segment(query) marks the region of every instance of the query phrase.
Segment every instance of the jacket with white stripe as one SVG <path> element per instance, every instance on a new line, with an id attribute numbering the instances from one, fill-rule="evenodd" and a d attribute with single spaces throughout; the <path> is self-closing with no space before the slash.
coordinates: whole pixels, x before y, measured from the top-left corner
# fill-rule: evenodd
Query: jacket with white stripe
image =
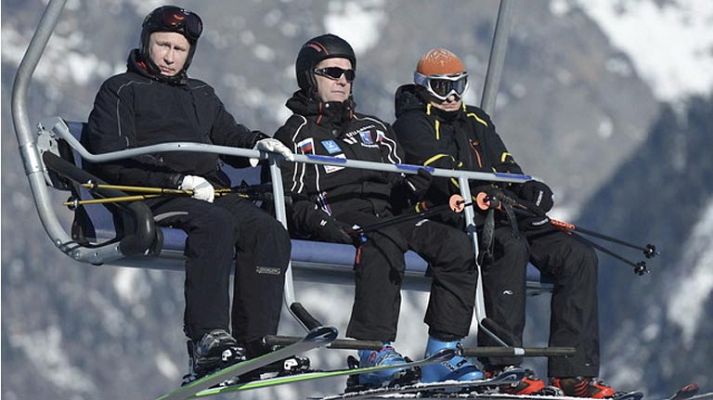
<path id="1" fill-rule="evenodd" d="M 389 163 L 403 163 L 403 154 L 395 140 L 391 126 L 374 117 L 354 112 L 352 102 L 322 102 L 311 99 L 298 90 L 285 104 L 294 113 L 274 136 L 297 154 L 310 154 L 365 161 Z M 293 196 L 292 219 L 297 226 L 309 225 L 310 214 L 321 210 L 337 218 L 342 213 L 355 210 L 378 215 L 389 215 L 392 211 L 392 202 L 405 199 L 404 175 L 344 167 L 284 162 L 281 166 L 285 190 Z"/>

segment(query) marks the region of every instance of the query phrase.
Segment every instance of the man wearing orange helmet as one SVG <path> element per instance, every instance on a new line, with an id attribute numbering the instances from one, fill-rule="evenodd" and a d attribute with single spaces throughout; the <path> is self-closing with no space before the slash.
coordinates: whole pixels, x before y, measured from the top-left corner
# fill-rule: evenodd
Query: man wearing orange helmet
<path id="1" fill-rule="evenodd" d="M 491 198 L 505 195 L 535 211 L 538 216 L 514 216 L 514 213 L 476 213 L 476 224 L 481 234 L 481 255 L 486 314 L 500 327 L 510 345 L 521 346 L 525 320 L 525 290 L 526 266 L 529 260 L 543 272 L 553 276 L 555 282 L 551 305 L 550 346 L 574 346 L 578 351 L 570 358 L 551 358 L 547 369 L 552 384 L 571 396 L 604 398 L 613 396 L 615 391 L 595 378 L 599 372 L 598 318 L 597 311 L 597 258 L 592 248 L 551 227 L 545 215 L 553 206 L 552 192 L 546 184 L 534 180 L 519 184 L 497 186 L 488 182 L 471 181 L 472 193 L 486 192 Z M 398 140 L 404 149 L 408 163 L 447 169 L 460 169 L 487 172 L 523 173 L 500 138 L 489 115 L 480 108 L 464 104 L 462 98 L 468 87 L 468 75 L 464 64 L 458 56 L 445 49 L 431 49 L 420 58 L 414 76 L 414 84 L 402 85 L 396 92 L 396 120 L 394 128 Z M 456 181 L 435 177 L 425 199 L 434 204 L 444 204 L 452 194 L 460 192 Z M 541 391 L 545 386 L 543 381 L 530 375 L 509 391 L 518 394 L 529 394 Z M 521 363 L 520 357 L 482 359 L 486 371 L 496 372 Z M 479 345 L 498 345 L 480 331 L 478 337 Z M 463 226 L 463 220 L 450 222 Z"/>

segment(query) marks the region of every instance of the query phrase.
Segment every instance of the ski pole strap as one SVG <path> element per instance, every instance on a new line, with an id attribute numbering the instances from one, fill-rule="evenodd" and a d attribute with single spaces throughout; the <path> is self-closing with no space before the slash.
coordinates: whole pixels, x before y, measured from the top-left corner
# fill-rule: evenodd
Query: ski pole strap
<path id="1" fill-rule="evenodd" d="M 519 236 L 519 231 L 516 217 L 512 205 L 507 203 L 503 203 L 503 208 L 506 214 L 508 220 L 511 226 L 512 233 L 513 237 L 518 238 Z"/>
<path id="2" fill-rule="evenodd" d="M 483 229 L 483 247 L 482 251 L 478 255 L 478 265 L 483 265 L 484 260 L 491 260 L 493 256 L 493 250 L 494 228 L 495 224 L 494 219 L 495 208 L 490 208 L 487 213 L 484 224 Z"/>

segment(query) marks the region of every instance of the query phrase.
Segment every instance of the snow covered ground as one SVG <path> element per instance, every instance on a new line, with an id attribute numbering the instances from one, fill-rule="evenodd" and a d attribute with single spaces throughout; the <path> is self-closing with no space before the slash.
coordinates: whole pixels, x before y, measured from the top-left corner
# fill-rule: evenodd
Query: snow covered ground
<path id="1" fill-rule="evenodd" d="M 660 100 L 669 101 L 679 100 L 691 94 L 709 94 L 713 87 L 713 2 L 706 0 L 683 0 L 665 1 L 637 0 L 623 1 L 601 0 L 552 0 L 549 7 L 553 13 L 564 17 L 575 8 L 580 8 L 594 20 L 609 38 L 612 44 L 630 57 L 638 72 L 650 85 Z"/>
<path id="2" fill-rule="evenodd" d="M 703 319 L 706 312 L 705 308 L 707 299 L 713 291 L 713 272 L 710 271 L 713 264 L 713 250 L 710 245 L 713 241 L 713 199 L 711 199 L 703 212 L 686 243 L 686 249 L 683 253 L 684 257 L 674 269 L 681 271 L 687 271 L 687 275 L 680 280 L 675 287 L 671 288 L 670 299 L 667 305 L 667 313 L 668 319 L 674 322 L 682 328 L 684 344 L 690 345 L 698 325 Z"/>

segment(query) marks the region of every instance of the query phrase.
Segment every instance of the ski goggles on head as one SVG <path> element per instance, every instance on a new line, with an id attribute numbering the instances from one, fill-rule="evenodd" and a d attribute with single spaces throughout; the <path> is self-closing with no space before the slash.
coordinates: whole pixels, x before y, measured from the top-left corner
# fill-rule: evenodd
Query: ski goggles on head
<path id="1" fill-rule="evenodd" d="M 203 27 L 201 18 L 196 14 L 190 11 L 176 7 L 167 7 L 159 11 L 159 15 L 156 16 L 157 28 L 179 33 L 196 42 L 202 33 Z"/>
<path id="2" fill-rule="evenodd" d="M 414 82 L 418 85 L 426 88 L 431 95 L 440 100 L 446 100 L 449 96 L 454 95 L 459 98 L 461 98 L 468 87 L 468 77 L 466 72 L 454 75 L 435 75 L 427 76 L 415 71 L 414 76 Z"/>
<path id="3" fill-rule="evenodd" d="M 355 78 L 355 70 L 351 69 L 346 70 L 339 67 L 326 67 L 324 68 L 315 69 L 314 72 L 317 75 L 325 77 L 334 80 L 339 80 L 343 74 L 346 80 L 351 83 Z"/>

